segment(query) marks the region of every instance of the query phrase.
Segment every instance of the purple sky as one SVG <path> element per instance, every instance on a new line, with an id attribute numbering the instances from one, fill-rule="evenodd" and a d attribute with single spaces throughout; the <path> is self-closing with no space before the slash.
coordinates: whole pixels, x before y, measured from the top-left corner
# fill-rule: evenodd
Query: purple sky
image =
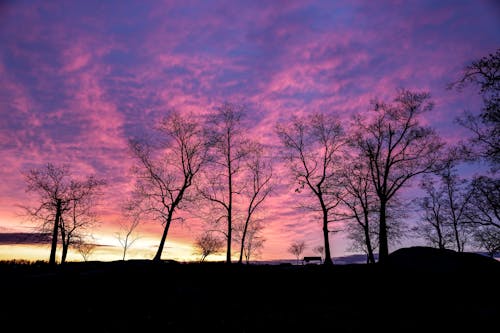
<path id="1" fill-rule="evenodd" d="M 479 107 L 479 99 L 473 90 L 459 92 L 446 89 L 447 84 L 457 79 L 465 65 L 496 50 L 500 45 L 500 4 L 495 1 L 302 1 L 3 1 L 0 5 L 0 221 L 0 232 L 25 230 L 28 226 L 18 215 L 16 205 L 28 199 L 20 171 L 49 162 L 70 163 L 74 171 L 84 174 L 95 173 L 109 181 L 102 211 L 103 225 L 99 233 L 112 239 L 113 228 L 120 219 L 119 204 L 130 188 L 130 155 L 127 151 L 127 139 L 142 133 L 167 110 L 174 108 L 182 112 L 206 113 L 225 100 L 247 104 L 251 118 L 252 132 L 271 144 L 277 141 L 273 128 L 276 122 L 296 113 L 305 114 L 313 111 L 336 112 L 346 118 L 356 112 L 367 111 L 371 98 L 391 99 L 396 88 L 428 90 L 436 103 L 435 109 L 424 122 L 433 125 L 447 141 L 454 142 L 467 134 L 452 121 L 465 109 L 476 111 Z M 307 219 L 303 222 L 290 203 L 297 200 L 291 188 L 274 196 L 268 208 L 264 258 L 290 257 L 286 250 L 293 239 L 306 239 L 311 248 L 321 243 L 320 223 Z M 199 227 L 175 227 L 171 237 L 183 244 L 190 244 Z M 332 255 L 342 255 L 348 246 L 340 236 L 335 236 Z M 150 225 L 144 232 L 160 239 L 159 227 Z"/>

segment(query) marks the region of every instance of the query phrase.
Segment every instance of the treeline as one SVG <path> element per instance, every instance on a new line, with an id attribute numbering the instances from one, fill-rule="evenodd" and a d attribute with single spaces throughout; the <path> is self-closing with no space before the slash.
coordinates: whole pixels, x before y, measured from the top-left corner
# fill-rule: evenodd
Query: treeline
<path id="1" fill-rule="evenodd" d="M 160 261 L 171 225 L 181 219 L 184 210 L 208 222 L 205 232 L 195 239 L 202 259 L 225 248 L 227 263 L 231 263 L 235 250 L 238 262 L 248 261 L 262 250 L 265 240 L 263 236 L 266 200 L 278 189 L 273 167 L 279 160 L 288 166 L 290 182 L 301 195 L 302 207 L 320 213 L 324 244 L 316 248 L 324 257 L 324 264 L 332 265 L 329 237 L 332 223 L 343 222 L 355 249 L 366 252 L 368 262 L 374 263 L 376 251 L 380 262 L 387 260 L 390 244 L 410 234 L 425 238 L 430 245 L 464 251 L 466 244 L 473 244 L 486 250 L 492 255 L 500 250 L 500 182 L 497 175 L 499 163 L 500 50 L 466 66 L 460 80 L 450 86 L 459 91 L 466 87 L 478 88 L 485 104 L 478 116 L 466 113 L 456 121 L 472 133 L 470 141 L 447 146 L 435 129 L 422 123 L 422 116 L 432 117 L 433 104 L 429 93 L 403 89 L 396 91 L 393 101 L 373 100 L 370 111 L 357 114 L 347 124 L 334 112 L 317 112 L 302 116 L 292 116 L 289 120 L 276 124 L 275 131 L 280 143 L 278 148 L 267 147 L 253 136 L 245 121 L 248 112 L 244 106 L 226 102 L 204 117 L 173 111 L 158 121 L 148 138 L 134 138 L 129 141 L 130 152 L 134 162 L 135 187 L 122 208 L 127 221 L 116 236 L 123 248 L 123 259 L 135 240 L 134 232 L 140 221 L 153 220 L 162 225 L 162 234 L 154 260 Z M 52 233 L 50 263 L 56 264 L 55 255 L 59 239 L 62 245 L 61 263 L 65 261 L 68 248 L 72 245 L 87 259 L 94 245 L 89 235 L 97 220 L 95 207 L 106 181 L 90 176 L 83 180 L 72 175 L 68 167 L 49 164 L 25 173 L 29 191 L 38 194 L 38 202 L 24 208 L 38 224 L 40 231 Z M 401 198 L 401 191 L 418 179 L 424 195 L 416 200 L 420 213 L 418 225 L 411 229 L 404 228 L 409 206 Z M 490 171 L 467 179 L 460 178 L 456 169 L 461 163 L 484 161 L 490 165 Z"/>

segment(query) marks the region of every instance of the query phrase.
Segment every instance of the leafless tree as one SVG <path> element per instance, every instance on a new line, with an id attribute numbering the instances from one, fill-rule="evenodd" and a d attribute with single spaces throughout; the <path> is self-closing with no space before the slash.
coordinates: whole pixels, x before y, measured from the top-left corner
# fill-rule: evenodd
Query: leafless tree
<path id="1" fill-rule="evenodd" d="M 445 199 L 444 200 L 445 194 L 442 188 L 436 187 L 434 180 L 430 177 L 425 177 L 421 184 L 421 188 L 425 191 L 426 196 L 418 199 L 418 205 L 421 210 L 422 208 L 422 223 L 417 225 L 414 229 L 417 235 L 422 237 L 429 242 L 431 246 L 435 246 L 441 249 L 446 249 L 449 244 L 453 242 L 453 236 L 446 217 L 445 208 L 447 205 Z"/>
<path id="2" fill-rule="evenodd" d="M 288 252 L 295 256 L 296 258 L 296 262 L 298 265 L 300 258 L 301 254 L 302 254 L 306 247 L 306 245 L 305 241 L 296 241 L 292 243 L 288 249 Z"/>
<path id="3" fill-rule="evenodd" d="M 56 254 L 58 239 L 60 231 L 63 246 L 61 264 L 65 261 L 69 246 L 83 236 L 83 231 L 90 228 L 95 221 L 95 214 L 93 209 L 99 188 L 105 183 L 91 175 L 85 180 L 78 180 L 71 175 L 68 166 L 59 166 L 49 163 L 45 166 L 37 169 L 29 170 L 25 175 L 28 192 L 36 193 L 39 199 L 36 207 L 24 206 L 28 213 L 33 219 L 40 222 L 40 231 L 43 233 L 51 229 L 52 236 L 49 263 L 53 266 L 56 262 Z"/>
<path id="4" fill-rule="evenodd" d="M 100 188 L 106 183 L 102 180 L 98 179 L 93 176 L 89 176 L 85 181 L 78 181 L 72 180 L 69 187 L 71 200 L 68 205 L 68 209 L 65 213 L 61 215 L 59 225 L 62 243 L 61 263 L 65 263 L 69 247 L 73 244 L 81 244 L 81 240 L 85 238 L 90 229 L 97 223 L 97 216 L 95 210 L 97 206 L 97 199 L 100 194 Z"/>
<path id="5" fill-rule="evenodd" d="M 97 246 L 95 243 L 90 242 L 86 242 L 82 240 L 81 240 L 75 244 L 75 246 L 77 250 L 82 257 L 85 262 L 87 262 L 93 253 Z"/>
<path id="6" fill-rule="evenodd" d="M 128 218 L 126 222 L 120 223 L 120 231 L 116 234 L 116 238 L 120 244 L 121 248 L 123 249 L 122 258 L 123 262 L 126 258 L 127 252 L 139 238 L 135 233 L 136 230 L 140 223 L 140 219 L 133 216 Z"/>
<path id="7" fill-rule="evenodd" d="M 491 257 L 495 256 L 498 253 L 500 253 L 500 229 L 494 227 L 488 226 L 483 226 L 474 230 L 474 239 L 478 246 L 483 249 L 487 251 L 488 255 Z"/>
<path id="8" fill-rule="evenodd" d="M 342 174 L 342 185 L 344 189 L 344 193 L 339 197 L 342 203 L 347 209 L 339 215 L 343 218 L 352 221 L 357 225 L 354 226 L 348 225 L 349 238 L 353 241 L 353 248 L 358 249 L 362 249 L 367 255 L 367 263 L 375 263 L 373 244 L 374 225 L 373 216 L 376 212 L 376 195 L 370 175 L 370 171 L 368 167 L 356 161 L 360 157 L 352 157 L 346 160 Z"/>
<path id="9" fill-rule="evenodd" d="M 225 234 L 227 242 L 226 263 L 231 264 L 231 247 L 233 239 L 233 233 L 235 213 L 235 203 L 236 197 L 241 191 L 241 186 L 238 186 L 237 181 L 241 174 L 244 167 L 244 163 L 251 150 L 251 145 L 245 133 L 245 129 L 243 125 L 243 119 L 245 112 L 244 106 L 226 102 L 216 109 L 215 113 L 211 114 L 208 118 L 206 135 L 210 144 L 209 164 L 204 175 L 204 181 L 199 187 L 199 194 L 210 203 L 212 209 L 211 214 L 214 218 L 212 222 L 218 224 L 226 222 Z"/>
<path id="10" fill-rule="evenodd" d="M 472 139 L 473 146 L 472 151 L 476 156 L 482 157 L 490 161 L 493 165 L 494 169 L 497 169 L 500 162 L 500 48 L 494 53 L 474 61 L 465 68 L 460 79 L 449 86 L 456 87 L 460 90 L 466 86 L 471 84 L 479 87 L 479 93 L 483 96 L 484 106 L 480 114 L 477 116 L 467 111 L 464 116 L 457 120 L 463 126 L 471 130 L 474 136 Z"/>
<path id="11" fill-rule="evenodd" d="M 256 235 L 257 231 L 262 230 L 261 224 L 254 220 L 255 214 L 272 192 L 273 188 L 272 179 L 273 174 L 271 162 L 263 157 L 263 146 L 258 144 L 251 150 L 250 157 L 246 164 L 247 174 L 247 184 L 242 192 L 247 200 L 245 219 L 242 230 L 240 252 L 238 263 L 241 264 L 245 250 L 246 250 L 247 263 L 252 252 L 254 252 L 263 245 L 263 240 Z M 252 230 L 252 239 L 247 239 L 248 230 Z M 250 244 L 252 240 L 255 244 Z"/>
<path id="12" fill-rule="evenodd" d="M 436 171 L 440 165 L 440 153 L 443 143 L 433 129 L 420 125 L 418 121 L 418 116 L 431 110 L 433 106 L 428 93 L 418 93 L 407 90 L 399 90 L 393 103 L 389 104 L 378 101 L 373 102 L 374 116 L 365 118 L 358 115 L 355 119 L 355 142 L 362 155 L 366 157 L 370 172 L 370 176 L 378 198 L 379 210 L 379 261 L 384 262 L 389 254 L 387 231 L 387 205 L 398 191 L 410 182 L 415 176 Z"/>
<path id="13" fill-rule="evenodd" d="M 159 142 L 131 140 L 129 145 L 137 164 L 133 170 L 136 177 L 136 182 L 132 200 L 135 204 L 137 216 L 148 216 L 153 219 L 159 221 L 163 224 L 163 234 L 153 261 L 160 261 L 171 223 L 174 219 L 177 212 L 186 198 L 188 189 L 192 186 L 194 177 L 198 174 L 205 160 L 206 154 L 206 145 L 200 124 L 193 115 L 183 115 L 172 110 L 168 116 L 161 121 L 157 129 L 160 136 Z"/>
<path id="14" fill-rule="evenodd" d="M 471 198 L 469 204 L 469 208 L 466 215 L 467 222 L 476 226 L 477 227 L 481 226 L 491 228 L 495 228 L 500 230 L 500 180 L 489 176 L 478 176 L 472 181 L 471 188 Z"/>
<path id="15" fill-rule="evenodd" d="M 265 243 L 265 239 L 262 235 L 262 231 L 264 230 L 264 226 L 261 219 L 254 219 L 248 226 L 246 233 L 246 238 L 244 244 L 243 251 L 243 255 L 245 259 L 245 262 L 247 265 L 252 257 L 257 257 L 260 255 Z M 237 237 L 241 239 L 241 235 L 243 230 L 239 230 L 242 228 L 239 228 L 234 231 L 236 231 Z"/>
<path id="16" fill-rule="evenodd" d="M 296 191 L 300 193 L 305 187 L 309 190 L 311 195 L 317 199 L 317 210 L 321 212 L 322 218 L 322 224 L 325 252 L 325 264 L 329 265 L 333 264 L 330 253 L 329 234 L 329 224 L 332 220 L 332 212 L 340 203 L 336 182 L 338 177 L 340 164 L 339 150 L 345 142 L 343 129 L 336 116 L 318 113 L 302 118 L 294 117 L 287 123 L 277 125 L 276 130 L 284 149 L 284 158 L 288 162 L 293 178 L 299 185 Z"/>
<path id="17" fill-rule="evenodd" d="M 317 246 L 313 248 L 313 252 L 317 254 L 323 258 L 324 256 L 324 246 L 320 245 L 318 246 Z"/>
<path id="18" fill-rule="evenodd" d="M 200 262 L 204 262 L 207 256 L 211 254 L 215 254 L 221 252 L 224 246 L 224 241 L 218 237 L 214 236 L 213 232 L 208 231 L 204 233 L 197 237 L 195 243 L 195 247 L 197 251 L 201 256 Z"/>

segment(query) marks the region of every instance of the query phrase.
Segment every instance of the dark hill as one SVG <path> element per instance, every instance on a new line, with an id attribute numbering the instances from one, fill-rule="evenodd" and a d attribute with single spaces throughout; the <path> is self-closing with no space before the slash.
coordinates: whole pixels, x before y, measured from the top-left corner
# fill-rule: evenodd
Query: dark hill
<path id="1" fill-rule="evenodd" d="M 454 273 L 481 272 L 494 272 L 498 273 L 500 269 L 500 262 L 492 258 L 475 253 L 469 253 L 465 252 L 461 253 L 447 249 L 443 250 L 427 247 L 410 247 L 400 249 L 390 254 L 388 260 L 388 265 L 394 268 L 402 270 L 410 270 L 418 272 L 443 272 Z"/>

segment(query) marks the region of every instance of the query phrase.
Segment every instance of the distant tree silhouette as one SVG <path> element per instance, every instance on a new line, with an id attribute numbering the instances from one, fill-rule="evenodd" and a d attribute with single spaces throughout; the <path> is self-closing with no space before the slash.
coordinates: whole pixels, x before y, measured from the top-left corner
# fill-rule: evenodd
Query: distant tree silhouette
<path id="1" fill-rule="evenodd" d="M 467 111 L 458 121 L 462 126 L 471 130 L 474 135 L 471 141 L 473 142 L 472 150 L 470 145 L 466 148 L 476 156 L 483 157 L 493 164 L 494 169 L 498 169 L 500 162 L 500 49 L 497 49 L 495 53 L 474 61 L 470 65 L 466 66 L 460 79 L 449 86 L 456 87 L 459 91 L 468 85 L 473 85 L 479 87 L 479 93 L 483 96 L 484 105 L 481 113 L 477 116 Z"/>
<path id="2" fill-rule="evenodd" d="M 59 225 L 62 243 L 61 263 L 65 263 L 69 247 L 73 244 L 80 245 L 85 238 L 86 233 L 97 223 L 97 218 L 95 210 L 97 206 L 97 200 L 100 193 L 100 188 L 106 183 L 92 176 L 83 181 L 72 181 L 70 185 L 70 194 L 71 200 L 68 205 L 68 209 L 65 213 L 61 215 Z"/>
<path id="3" fill-rule="evenodd" d="M 500 229 L 494 227 L 488 226 L 483 226 L 474 230 L 474 239 L 480 248 L 486 250 L 489 256 L 492 257 L 499 253 L 500 253 Z"/>
<path id="4" fill-rule="evenodd" d="M 318 246 L 317 246 L 313 248 L 313 252 L 317 254 L 323 258 L 324 258 L 324 246 L 320 245 Z"/>
<path id="5" fill-rule="evenodd" d="M 256 234 L 263 226 L 255 221 L 255 214 L 272 192 L 273 188 L 272 180 L 273 172 L 271 162 L 265 159 L 263 155 L 264 148 L 260 144 L 256 144 L 254 148 L 252 149 L 248 160 L 246 166 L 248 177 L 245 188 L 242 192 L 247 199 L 246 211 L 245 218 L 241 234 L 241 240 L 240 253 L 238 263 L 242 263 L 244 252 L 246 252 L 247 263 L 252 252 L 257 251 L 263 244 L 263 239 L 258 237 Z M 252 229 L 252 240 L 247 239 L 249 228 Z M 254 241 L 254 244 L 246 244 L 250 241 Z"/>
<path id="6" fill-rule="evenodd" d="M 98 190 L 105 182 L 91 175 L 84 180 L 73 178 L 67 165 L 59 166 L 49 163 L 43 167 L 30 170 L 24 174 L 27 185 L 27 191 L 38 194 L 38 204 L 34 207 L 24 206 L 30 217 L 36 221 L 41 222 L 40 231 L 43 233 L 51 229 L 52 233 L 49 264 L 54 265 L 56 261 L 56 254 L 59 232 L 61 232 L 61 236 L 63 248 L 62 252 L 61 263 L 65 261 L 69 246 L 74 242 L 78 242 L 83 235 L 83 231 L 92 226 L 95 221 L 93 209 Z"/>
<path id="7" fill-rule="evenodd" d="M 414 229 L 417 234 L 425 239 L 432 246 L 442 249 L 446 249 L 450 243 L 453 243 L 453 236 L 449 226 L 445 210 L 446 205 L 445 194 L 442 188 L 436 187 L 435 180 L 430 177 L 425 177 L 421 184 L 421 188 L 425 191 L 426 196 L 418 199 L 418 205 L 422 212 L 422 223 L 418 224 Z"/>
<path id="8" fill-rule="evenodd" d="M 139 238 L 135 233 L 136 230 L 140 223 L 140 220 L 136 216 L 132 216 L 125 222 L 120 223 L 120 230 L 115 236 L 123 250 L 122 256 L 122 260 L 125 260 L 127 252 Z M 128 211 L 133 210 L 131 206 Z"/>
<path id="9" fill-rule="evenodd" d="M 362 156 L 366 157 L 371 177 L 379 203 L 379 261 L 384 262 L 388 256 L 387 217 L 387 207 L 394 195 L 413 178 L 418 175 L 433 172 L 440 167 L 440 151 L 443 145 L 440 139 L 433 129 L 420 125 L 418 121 L 418 116 L 431 110 L 433 106 L 428 93 L 419 93 L 399 89 L 393 103 L 389 104 L 379 101 L 372 102 L 375 114 L 364 117 L 360 115 L 355 118 L 355 134 L 354 141 Z"/>
<path id="10" fill-rule="evenodd" d="M 342 174 L 342 185 L 344 189 L 339 198 L 347 210 L 340 214 L 344 219 L 348 219 L 355 222 L 356 226 L 350 225 L 346 228 L 349 233 L 349 237 L 353 242 L 353 248 L 357 250 L 360 249 L 367 254 L 367 263 L 375 263 L 373 238 L 374 236 L 374 227 L 373 216 L 376 212 L 376 195 L 371 178 L 369 167 L 355 161 L 359 160 L 359 156 L 354 156 L 346 160 Z"/>
<path id="11" fill-rule="evenodd" d="M 187 191 L 192 186 L 194 177 L 198 174 L 206 158 L 206 145 L 200 124 L 192 114 L 183 115 L 173 110 L 159 124 L 157 133 L 160 137 L 157 142 L 150 140 L 130 140 L 129 144 L 131 151 L 137 162 L 133 170 L 136 177 L 136 182 L 130 206 L 135 207 L 135 217 L 147 216 L 162 223 L 163 227 L 163 233 L 156 254 L 152 260 L 160 261 L 170 226 L 177 212 L 188 195 Z"/>
<path id="12" fill-rule="evenodd" d="M 264 246 L 265 238 L 261 234 L 262 227 L 260 223 L 256 222 L 257 223 L 252 223 L 247 231 L 247 238 L 244 244 L 243 252 L 246 264 L 248 264 L 252 257 L 258 257 L 261 253 L 262 249 Z"/>
<path id="13" fill-rule="evenodd" d="M 301 254 L 302 254 L 306 247 L 306 245 L 305 241 L 296 241 L 292 243 L 288 249 L 288 252 L 295 256 L 296 258 L 296 262 L 298 265 L 300 258 Z"/>
<path id="14" fill-rule="evenodd" d="M 214 235 L 212 232 L 208 231 L 200 235 L 196 238 L 195 245 L 198 254 L 202 255 L 201 256 L 200 262 L 204 262 L 207 256 L 221 252 L 224 246 L 224 241 Z"/>
<path id="15" fill-rule="evenodd" d="M 83 240 L 81 240 L 75 244 L 75 246 L 79 254 L 81 255 L 85 262 L 87 262 L 97 246 L 93 243 L 86 242 Z"/>
<path id="16" fill-rule="evenodd" d="M 317 199 L 316 209 L 322 213 L 322 224 L 325 252 L 324 264 L 329 265 L 333 263 L 330 252 L 329 235 L 329 224 L 332 220 L 332 212 L 339 204 L 337 181 L 341 164 L 339 155 L 340 149 L 345 143 L 344 131 L 337 117 L 333 115 L 317 113 L 306 117 L 293 117 L 289 122 L 277 125 L 276 130 L 284 149 L 284 158 L 288 162 L 293 178 L 299 185 L 295 192 L 301 192 L 305 187 L 309 190 L 311 195 Z"/>
<path id="17" fill-rule="evenodd" d="M 225 234 L 227 240 L 226 263 L 231 264 L 231 247 L 233 239 L 233 232 L 235 215 L 234 211 L 236 198 L 241 192 L 242 183 L 237 182 L 244 169 L 244 163 L 251 151 L 252 147 L 243 127 L 243 118 L 245 114 L 245 106 L 227 102 L 216 109 L 216 111 L 208 116 L 206 134 L 210 146 L 209 155 L 209 164 L 204 173 L 204 181 L 199 187 L 199 194 L 212 205 L 212 215 L 215 215 L 214 223 L 218 224 L 226 222 Z"/>
<path id="18" fill-rule="evenodd" d="M 474 239 L 478 245 L 488 251 L 490 255 L 500 252 L 500 179 L 490 176 L 484 175 L 475 177 L 470 184 L 471 197 L 466 214 L 466 220 L 473 228 Z"/>

